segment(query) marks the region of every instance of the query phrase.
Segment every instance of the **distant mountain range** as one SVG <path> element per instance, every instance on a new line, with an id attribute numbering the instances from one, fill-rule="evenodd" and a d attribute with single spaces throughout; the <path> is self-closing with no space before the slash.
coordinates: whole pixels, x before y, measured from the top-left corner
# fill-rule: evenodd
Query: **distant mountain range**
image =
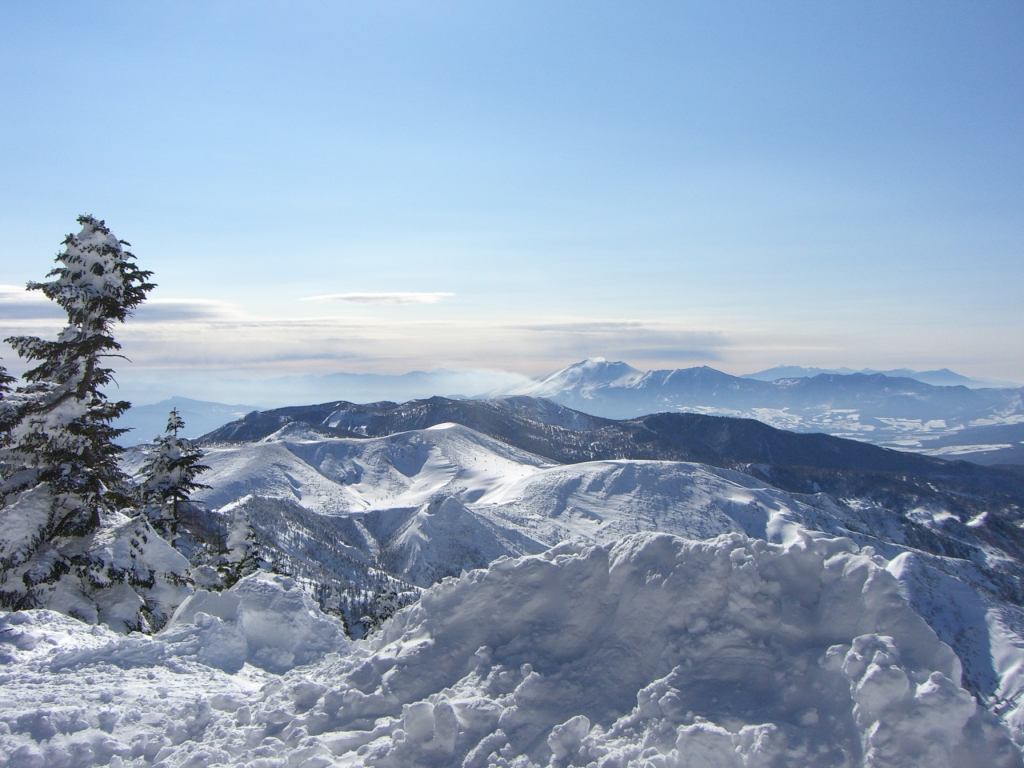
<path id="1" fill-rule="evenodd" d="M 528 396 L 544 398 L 584 413 L 621 420 L 659 412 L 689 412 L 757 419 L 773 426 L 799 432 L 819 432 L 946 458 L 961 458 L 983 464 L 1024 464 L 1024 388 L 971 388 L 962 383 L 928 383 L 920 379 L 930 377 L 936 382 L 974 381 L 947 370 L 911 373 L 919 378 L 896 376 L 904 369 L 882 372 L 813 373 L 820 369 L 782 367 L 739 378 L 708 367 L 642 372 L 624 363 L 595 358 L 583 361 L 536 380 L 489 372 L 415 372 L 401 376 L 341 374 L 280 379 L 273 385 L 290 387 L 292 401 L 400 402 L 439 394 L 454 397 Z M 186 437 L 196 437 L 257 408 L 184 398 L 172 398 L 156 404 L 131 408 L 115 425 L 133 429 L 120 439 L 124 446 L 149 441 L 162 431 L 170 408 L 177 407 L 186 421 Z M 482 396 L 473 387 L 500 384 Z"/>
<path id="2" fill-rule="evenodd" d="M 170 411 L 175 407 L 186 424 L 179 434 L 188 439 L 197 438 L 204 434 L 257 409 L 253 406 L 227 404 L 197 400 L 181 397 L 173 397 L 150 405 L 134 406 L 113 423 L 113 427 L 131 430 L 116 441 L 124 447 L 151 442 L 158 436 L 164 433 Z"/>
<path id="3" fill-rule="evenodd" d="M 969 378 L 946 368 L 926 371 L 918 371 L 907 368 L 880 370 L 865 368 L 858 370 L 843 367 L 836 369 L 810 368 L 798 366 L 778 366 L 755 373 L 742 375 L 742 377 L 766 381 L 774 381 L 786 378 L 806 378 L 824 374 L 848 375 L 858 373 L 867 375 L 880 374 L 895 378 L 907 378 L 938 386 L 966 386 L 970 388 L 1018 388 L 1020 384 L 1005 381 Z"/>
<path id="4" fill-rule="evenodd" d="M 802 432 L 821 432 L 907 450 L 968 458 L 979 463 L 1012 463 L 1024 461 L 1024 388 L 969 388 L 965 386 L 939 386 L 883 373 L 821 373 L 812 377 L 782 378 L 770 381 L 730 375 L 708 367 L 642 372 L 626 364 L 596 358 L 574 364 L 540 380 L 491 394 L 543 397 L 579 411 L 619 420 L 660 412 L 689 412 L 751 418 L 785 429 Z"/>
<path id="5" fill-rule="evenodd" d="M 173 394 L 186 393 L 195 401 L 217 403 L 251 403 L 262 408 L 270 408 L 335 399 L 342 399 L 354 402 L 371 402 L 383 400 L 402 401 L 438 395 L 452 397 L 470 397 L 478 394 L 528 383 L 531 379 L 523 374 L 491 370 L 449 370 L 441 368 L 430 371 L 413 371 L 402 374 L 368 374 L 340 372 L 322 375 L 295 375 L 270 378 L 221 376 L 213 378 L 186 372 L 176 372 L 165 380 L 150 374 L 128 371 L 121 384 L 127 399 L 141 404 L 167 400 L 169 381 L 175 381 Z"/>

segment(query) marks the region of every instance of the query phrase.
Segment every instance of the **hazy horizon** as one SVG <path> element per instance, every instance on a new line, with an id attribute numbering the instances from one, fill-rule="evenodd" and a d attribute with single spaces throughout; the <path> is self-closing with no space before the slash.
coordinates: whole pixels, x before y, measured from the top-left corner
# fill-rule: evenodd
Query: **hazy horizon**
<path id="1" fill-rule="evenodd" d="M 512 371 L 490 370 L 452 370 L 439 368 L 432 371 L 410 371 L 398 374 L 353 373 L 341 371 L 323 374 L 253 377 L 236 371 L 213 377 L 192 371 L 181 371 L 171 376 L 142 372 L 118 377 L 117 388 L 110 391 L 112 395 L 131 400 L 136 406 L 159 403 L 174 398 L 267 408 L 303 405 L 336 399 L 365 403 L 383 400 L 404 401 L 434 396 L 453 397 L 480 397 L 522 387 L 559 371 L 553 369 L 533 378 Z M 976 380 L 972 386 L 1019 387 L 1020 383 L 1001 380 Z M 888 372 L 866 369 L 862 371 L 837 370 L 838 373 Z M 754 376 L 762 371 L 752 371 L 740 376 Z"/>

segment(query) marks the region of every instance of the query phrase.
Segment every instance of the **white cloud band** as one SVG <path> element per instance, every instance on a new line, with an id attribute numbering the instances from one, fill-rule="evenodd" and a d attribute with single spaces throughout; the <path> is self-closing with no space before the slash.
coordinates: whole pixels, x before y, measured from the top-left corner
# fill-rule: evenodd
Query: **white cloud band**
<path id="1" fill-rule="evenodd" d="M 373 305 L 427 304 L 436 303 L 442 299 L 453 296 L 453 293 L 443 292 L 360 292 L 349 293 L 335 294 L 306 297 L 302 301 L 337 301 L 360 304 Z"/>

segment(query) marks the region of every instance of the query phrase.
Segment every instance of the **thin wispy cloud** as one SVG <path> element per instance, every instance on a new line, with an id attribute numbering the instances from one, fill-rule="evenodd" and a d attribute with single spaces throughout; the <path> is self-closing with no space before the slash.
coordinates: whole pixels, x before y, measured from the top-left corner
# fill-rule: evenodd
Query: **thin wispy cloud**
<path id="1" fill-rule="evenodd" d="M 446 292 L 354 292 L 348 293 L 322 295 L 303 298 L 302 301 L 336 301 L 359 304 L 372 305 L 434 304 L 455 294 Z"/>
<path id="2" fill-rule="evenodd" d="M 150 323 L 157 322 L 180 322 L 224 319 L 232 317 L 238 313 L 233 306 L 223 301 L 192 299 L 149 299 L 130 314 L 131 320 Z M 66 312 L 55 302 L 46 297 L 41 291 L 29 291 L 21 286 L 0 284 L 0 321 L 66 320 Z"/>
<path id="3" fill-rule="evenodd" d="M 567 359 L 577 358 L 581 359 L 599 354 L 637 361 L 714 361 L 722 359 L 725 350 L 736 342 L 720 330 L 692 330 L 676 323 L 635 320 L 571 320 L 511 326 L 509 331 L 518 331 L 533 337 L 532 342 Z"/>

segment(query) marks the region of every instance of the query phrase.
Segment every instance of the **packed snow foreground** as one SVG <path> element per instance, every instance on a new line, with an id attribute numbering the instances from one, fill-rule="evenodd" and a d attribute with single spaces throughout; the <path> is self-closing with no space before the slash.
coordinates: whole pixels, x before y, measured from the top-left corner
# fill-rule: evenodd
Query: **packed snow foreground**
<path id="1" fill-rule="evenodd" d="M 369 640 L 354 642 L 290 578 L 260 572 L 219 593 L 198 591 L 180 606 L 165 630 L 154 636 L 120 635 L 44 609 L 0 615 L 0 765 L 9 766 L 163 765 L 302 766 L 646 766 L 695 768 L 757 766 L 1021 766 L 1021 755 L 1005 727 L 960 686 L 960 661 L 901 597 L 887 561 L 845 539 L 802 533 L 784 546 L 732 532 L 704 542 L 648 532 L 596 547 L 565 543 L 538 555 L 505 559 L 433 586 Z"/>

